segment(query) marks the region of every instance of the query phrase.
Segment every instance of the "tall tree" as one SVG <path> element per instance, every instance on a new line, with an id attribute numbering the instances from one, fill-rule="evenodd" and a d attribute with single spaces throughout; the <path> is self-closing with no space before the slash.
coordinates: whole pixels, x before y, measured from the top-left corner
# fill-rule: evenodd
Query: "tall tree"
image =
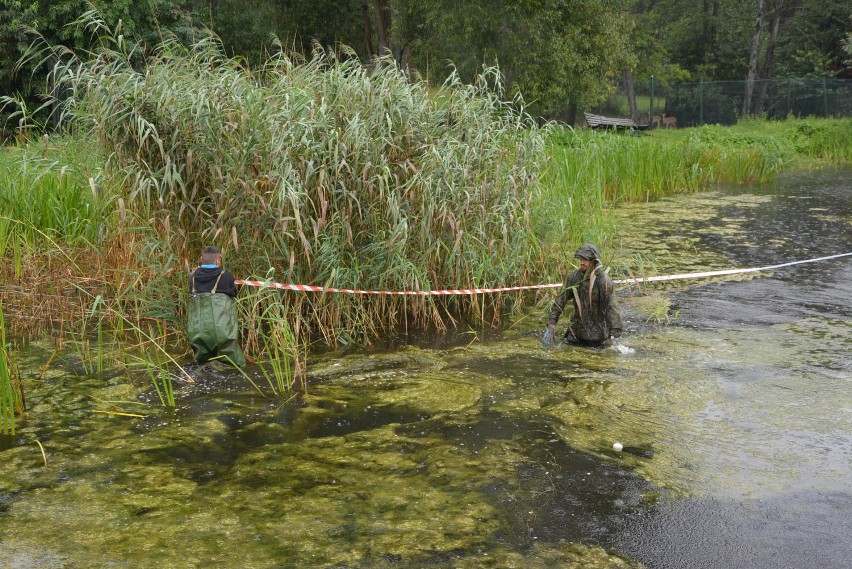
<path id="1" fill-rule="evenodd" d="M 633 121 L 639 121 L 640 117 L 639 116 L 638 106 L 636 101 L 636 97 L 633 73 L 631 69 L 625 69 L 623 73 L 623 79 L 625 92 L 627 97 L 629 112 Z"/>
<path id="2" fill-rule="evenodd" d="M 370 9 L 366 2 L 361 5 L 361 9 L 363 28 L 363 40 L 365 48 L 365 54 L 368 61 L 372 61 L 376 53 L 373 47 L 373 42 L 372 23 L 370 15 Z"/>
<path id="3" fill-rule="evenodd" d="M 742 80 L 748 73 L 749 56 L 754 29 L 754 17 L 758 0 L 649 0 L 643 3 L 646 8 L 642 17 L 644 24 L 652 30 L 667 57 L 667 62 L 688 72 L 693 80 L 704 78 L 712 80 Z"/>
<path id="4" fill-rule="evenodd" d="M 392 14 L 389 0 L 372 0 L 372 4 L 376 20 L 376 28 L 378 39 L 379 54 L 384 55 L 388 53 L 392 53 L 390 37 L 392 25 Z"/>
<path id="5" fill-rule="evenodd" d="M 758 0 L 755 19 L 755 26 L 752 38 L 752 46 L 749 61 L 748 73 L 746 89 L 746 95 L 744 99 L 741 116 L 745 117 L 749 115 L 751 108 L 752 99 L 759 55 L 761 34 L 762 33 L 764 12 L 764 0 Z"/>
<path id="6" fill-rule="evenodd" d="M 633 67 L 634 59 L 628 39 L 632 23 L 621 0 L 471 0 L 461 3 L 450 0 L 441 0 L 425 3 L 420 0 L 397 0 L 398 13 L 397 22 L 402 18 L 414 18 L 416 23 L 406 28 L 418 32 L 417 49 L 411 50 L 419 69 L 427 68 L 434 78 L 436 61 L 444 74 L 451 71 L 443 65 L 449 60 L 464 80 L 473 77 L 483 65 L 499 64 L 508 93 L 521 93 L 533 113 L 548 117 L 558 117 L 572 123 L 579 108 L 585 108 L 602 100 L 621 79 L 623 69 Z"/>
<path id="7" fill-rule="evenodd" d="M 315 42 L 324 47 L 332 47 L 341 43 L 351 47 L 364 59 L 372 58 L 372 27 L 365 29 L 364 9 L 368 7 L 369 0 L 257 0 L 250 2 L 239 0 L 184 0 L 197 24 L 212 29 L 220 38 L 228 54 L 245 58 L 252 62 L 263 59 L 271 43 L 272 37 L 276 37 L 288 51 L 310 53 Z M 366 41 L 369 33 L 370 44 Z"/>
<path id="8" fill-rule="evenodd" d="M 759 76 L 760 82 L 760 88 L 757 100 L 754 106 L 754 115 L 759 116 L 762 114 L 764 105 L 766 99 L 769 81 L 773 75 L 773 68 L 775 61 L 775 48 L 777 44 L 780 29 L 782 21 L 789 12 L 789 8 L 795 8 L 796 1 L 780 0 L 774 0 L 770 2 L 769 11 L 770 11 L 768 24 L 769 32 L 769 37 L 766 45 Z"/>
<path id="9" fill-rule="evenodd" d="M 783 23 L 783 27 L 778 39 L 777 48 L 777 60 L 778 76 L 789 77 L 832 77 L 844 68 L 842 48 L 842 41 L 849 29 L 850 14 L 852 10 L 848 1 L 832 0 L 799 0 L 795 9 Z"/>
<path id="10" fill-rule="evenodd" d="M 703 0 L 702 14 L 703 34 L 703 40 L 705 47 L 705 60 L 715 61 L 718 41 L 717 32 L 717 23 L 720 11 L 720 0 Z"/>

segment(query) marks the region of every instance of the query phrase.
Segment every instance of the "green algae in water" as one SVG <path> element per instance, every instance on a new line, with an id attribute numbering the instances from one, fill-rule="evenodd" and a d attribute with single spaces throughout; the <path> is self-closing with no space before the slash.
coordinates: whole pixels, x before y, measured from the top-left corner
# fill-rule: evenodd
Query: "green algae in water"
<path id="1" fill-rule="evenodd" d="M 35 567 L 79 567 L 96 565 L 193 567 L 206 566 L 276 567 L 283 566 L 436 566 L 471 555 L 494 566 L 537 566 L 540 554 L 550 561 L 588 559 L 591 567 L 610 557 L 600 549 L 582 546 L 537 546 L 530 556 L 493 548 L 493 538 L 505 522 L 483 487 L 499 479 L 512 481 L 525 450 L 509 439 L 469 448 L 445 438 L 446 420 L 473 422 L 485 394 L 510 388 L 511 380 L 487 377 L 465 369 L 442 369 L 445 354 L 423 351 L 402 371 L 376 357 L 354 366 L 355 376 L 330 376 L 327 383 L 313 386 L 301 409 L 287 426 L 272 422 L 278 410 L 265 405 L 251 409 L 243 422 L 235 421 L 224 402 L 197 407 L 206 411 L 194 416 L 180 412 L 138 420 L 88 415 L 85 397 L 66 409 L 40 409 L 39 414 L 57 412 L 76 426 L 70 440 L 46 440 L 51 458 L 48 468 L 39 467 L 25 446 L 3 452 L 2 481 L 18 480 L 3 489 L 13 495 L 1 536 L 20 561 Z M 325 436 L 316 429 L 318 421 L 343 419 L 377 409 L 387 422 L 337 436 Z M 87 386 L 104 398 L 128 398 L 132 388 Z"/>
<path id="2" fill-rule="evenodd" d="M 618 227 L 618 234 L 623 237 L 616 238 L 612 257 L 621 261 L 616 268 L 619 272 L 635 276 L 665 275 L 735 268 L 729 259 L 721 253 L 699 246 L 697 235 L 715 235 L 724 237 L 728 240 L 746 237 L 741 218 L 720 219 L 719 212 L 726 207 L 754 208 L 771 201 L 774 197 L 766 195 L 740 194 L 732 195 L 720 192 L 702 192 L 702 193 L 660 198 L 651 204 L 625 204 L 613 210 L 613 215 Z M 644 259 L 649 260 L 644 265 L 638 263 Z M 752 274 L 738 278 L 753 278 Z M 749 239 L 741 239 L 745 244 Z"/>
<path id="3" fill-rule="evenodd" d="M 41 408 L 41 415 L 62 414 L 72 427 L 45 441 L 51 462 L 41 467 L 33 449 L 22 446 L 5 451 L 0 473 L 4 492 L 11 494 L 1 533 L 5 545 L 25 553 L 34 566 L 86 567 L 89 556 L 104 560 L 102 565 L 195 567 L 206 564 L 251 567 L 312 566 L 548 566 L 552 563 L 586 563 L 578 566 L 637 566 L 595 547 L 544 542 L 523 550 L 495 547 L 493 538 L 505 528 L 504 512 L 486 490 L 490 486 L 510 487 L 518 482 L 518 469 L 529 461 L 529 449 L 508 434 L 479 443 L 457 436 L 492 412 L 513 422 L 540 422 L 552 435 L 593 456 L 630 468 L 675 493 L 698 494 L 714 490 L 725 480 L 738 477 L 736 462 L 720 462 L 712 453 L 714 445 L 728 445 L 743 432 L 712 406 L 731 397 L 706 366 L 783 365 L 789 342 L 778 343 L 776 335 L 842 337 L 846 323 L 805 322 L 769 328 L 762 337 L 729 330 L 723 334 L 664 327 L 631 339 L 636 355 L 572 348 L 542 349 L 537 336 L 522 327 L 497 343 L 475 345 L 463 351 L 412 351 L 389 366 L 378 356 L 356 360 L 352 375 L 332 364 L 323 369 L 325 383 L 313 383 L 304 403 L 282 422 L 279 406 L 266 401 L 198 392 L 185 395 L 195 412 L 133 420 L 92 416 L 85 398 L 66 397 L 68 410 Z M 741 474 L 760 477 L 770 485 L 784 482 L 789 470 L 779 478 L 753 461 Z M 648 457 L 612 452 L 614 441 L 655 451 Z M 123 386 L 92 386 L 104 397 L 128 397 Z M 531 496 L 534 489 L 520 488 L 517 496 Z"/>
<path id="4" fill-rule="evenodd" d="M 230 488 L 237 490 L 236 499 L 244 485 L 255 486 L 258 474 L 267 489 L 262 498 L 248 506 L 262 518 L 278 519 L 267 523 L 268 538 L 288 547 L 299 559 L 338 564 L 360 563 L 374 556 L 389 555 L 410 561 L 456 550 L 466 550 L 484 546 L 484 537 L 497 528 L 495 512 L 471 481 L 479 479 L 487 472 L 497 474 L 510 465 L 488 456 L 472 457 L 465 452 L 436 439 L 400 435 L 392 425 L 364 433 L 306 441 L 300 444 L 284 445 L 246 456 L 235 464 Z"/>
<path id="5" fill-rule="evenodd" d="M 47 487 L 31 489 L 25 500 L 14 502 L 15 533 L 3 535 L 7 547 L 62 557 L 80 567 L 91 554 L 101 558 L 104 564 L 126 562 L 125 553 L 134 550 L 134 562 L 140 567 L 158 563 L 173 567 L 191 567 L 208 562 L 218 566 L 275 567 L 284 558 L 299 566 L 356 565 L 385 557 L 415 560 L 455 551 L 481 548 L 500 522 L 493 509 L 471 481 L 499 474 L 512 466 L 505 453 L 498 459 L 483 453 L 476 457 L 442 441 L 401 436 L 392 425 L 345 437 L 328 437 L 254 449 L 235 460 L 226 475 L 203 485 L 182 477 L 176 465 L 124 464 L 116 469 L 97 469 L 82 477 Z M 48 536 L 36 531 L 48 523 L 54 529 Z M 67 543 L 80 543 L 78 552 L 68 551 Z M 232 547 L 234 540 L 252 547 Z"/>

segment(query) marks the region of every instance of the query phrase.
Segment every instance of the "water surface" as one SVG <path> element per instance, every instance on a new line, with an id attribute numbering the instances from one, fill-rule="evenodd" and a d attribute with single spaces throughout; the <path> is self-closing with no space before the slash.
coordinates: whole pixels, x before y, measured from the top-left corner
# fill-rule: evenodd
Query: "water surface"
<path id="1" fill-rule="evenodd" d="M 196 384 L 179 384 L 175 413 L 161 411 L 144 378 L 117 372 L 104 380 L 75 375 L 73 361 L 52 365 L 45 379 L 37 379 L 53 348 L 35 345 L 19 353 L 31 407 L 15 436 L 0 439 L 0 534 L 4 566 L 15 567 L 557 567 L 847 567 L 851 558 L 852 410 L 852 261 L 847 258 L 764 273 L 620 290 L 631 354 L 539 344 L 544 311 L 519 318 L 498 335 L 466 335 L 458 347 L 409 347 L 382 354 L 330 354 L 311 362 L 308 393 L 292 402 L 262 396 L 238 375 L 209 368 L 194 369 Z M 616 249 L 607 252 L 616 266 L 665 274 L 766 265 L 852 251 L 852 171 L 788 175 L 767 188 L 731 188 L 618 208 L 620 227 Z M 140 418 L 94 413 L 105 408 L 146 415 Z M 35 440 L 45 448 L 47 465 Z"/>

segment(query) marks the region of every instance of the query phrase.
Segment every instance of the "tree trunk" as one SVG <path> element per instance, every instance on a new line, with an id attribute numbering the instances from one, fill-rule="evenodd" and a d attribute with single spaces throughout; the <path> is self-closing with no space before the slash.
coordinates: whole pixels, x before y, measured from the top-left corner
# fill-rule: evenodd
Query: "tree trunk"
<path id="1" fill-rule="evenodd" d="M 780 27 L 781 15 L 784 4 L 784 0 L 779 0 L 776 4 L 775 9 L 772 15 L 770 25 L 770 34 L 762 68 L 760 74 L 760 89 L 753 113 L 757 116 L 762 114 L 766 98 L 769 80 L 772 76 L 772 67 L 774 63 L 774 49 L 777 42 L 778 31 Z"/>
<path id="2" fill-rule="evenodd" d="M 566 121 L 569 125 L 576 126 L 576 122 L 577 116 L 578 106 L 576 102 L 572 100 L 569 103 L 567 110 L 566 117 Z"/>
<path id="3" fill-rule="evenodd" d="M 399 68 L 410 78 L 410 50 L 408 46 L 400 46 L 397 51 L 395 55 Z"/>
<path id="4" fill-rule="evenodd" d="M 702 30 L 704 51 L 703 58 L 703 63 L 715 63 L 718 39 L 717 38 L 717 22 L 720 10 L 720 4 L 719 0 L 704 0 L 702 8 L 703 14 Z"/>
<path id="5" fill-rule="evenodd" d="M 624 86 L 627 97 L 629 110 L 631 118 L 634 122 L 639 122 L 639 114 L 636 99 L 633 76 L 631 70 L 625 69 L 623 73 Z"/>
<path id="6" fill-rule="evenodd" d="M 712 41 L 713 23 L 711 20 L 711 7 L 710 0 L 703 0 L 702 12 L 703 16 L 702 23 L 702 32 L 704 49 L 705 51 L 703 57 L 706 63 L 712 53 Z"/>
<path id="7" fill-rule="evenodd" d="M 372 29 L 369 8 L 366 3 L 362 5 L 362 15 L 364 39 L 367 61 L 372 62 L 374 55 Z"/>
<path id="8" fill-rule="evenodd" d="M 760 41 L 764 8 L 764 0 L 758 0 L 757 7 L 757 13 L 755 19 L 755 26 L 749 63 L 749 68 L 746 89 L 746 94 L 743 103 L 741 117 L 744 118 L 748 116 L 750 112 L 758 59 L 759 55 Z"/>
<path id="9" fill-rule="evenodd" d="M 712 1 L 712 11 L 710 45 L 710 54 L 714 63 L 717 61 L 717 55 L 719 42 L 718 31 L 718 23 L 720 18 L 721 6 L 721 2 L 717 0 Z"/>
<path id="10" fill-rule="evenodd" d="M 377 25 L 376 25 L 378 41 L 378 48 L 377 52 L 379 56 L 392 55 L 392 51 L 390 41 L 390 35 L 392 22 L 391 13 L 390 0 L 373 0 L 372 4 L 375 12 Z"/>

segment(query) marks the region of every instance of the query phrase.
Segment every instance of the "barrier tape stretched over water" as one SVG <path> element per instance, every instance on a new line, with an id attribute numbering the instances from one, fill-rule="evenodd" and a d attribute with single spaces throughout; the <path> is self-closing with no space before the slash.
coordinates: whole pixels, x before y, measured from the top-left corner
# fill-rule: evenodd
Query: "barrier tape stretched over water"
<path id="1" fill-rule="evenodd" d="M 372 295 L 403 295 L 424 296 L 447 295 L 470 295 L 563 287 L 563 283 L 552 283 L 548 284 L 493 288 L 455 289 L 424 291 L 381 291 L 349 289 L 297 284 L 284 284 L 276 282 L 267 282 L 255 280 L 235 280 L 236 284 L 250 286 L 272 288 L 304 292 L 318 292 Z M 658 276 L 629 278 L 614 280 L 614 284 L 639 284 L 644 283 L 731 275 L 770 270 L 801 264 L 810 263 L 852 256 L 851 252 L 846 253 L 761 267 L 741 269 L 736 269 Z"/>
<path id="2" fill-rule="evenodd" d="M 335 288 L 310 285 L 292 284 L 285 284 L 274 282 L 267 282 L 252 280 L 235 280 L 236 284 L 260 287 L 266 287 L 305 292 L 318 292 L 341 293 L 369 295 L 412 295 L 421 296 L 444 295 L 468 295 L 527 290 L 550 288 L 562 286 L 561 283 L 553 284 L 531 285 L 511 287 L 464 289 L 455 289 L 424 291 L 381 291 Z"/>
<path id="3" fill-rule="evenodd" d="M 693 278 L 699 278 L 738 274 L 776 269 L 801 264 L 810 263 L 834 259 L 848 256 L 852 256 L 852 252 L 804 260 L 790 262 L 768 266 L 753 268 L 725 270 L 674 275 L 646 277 L 642 277 L 618 280 L 613 281 L 618 284 L 624 284 L 650 282 L 655 282 Z"/>

